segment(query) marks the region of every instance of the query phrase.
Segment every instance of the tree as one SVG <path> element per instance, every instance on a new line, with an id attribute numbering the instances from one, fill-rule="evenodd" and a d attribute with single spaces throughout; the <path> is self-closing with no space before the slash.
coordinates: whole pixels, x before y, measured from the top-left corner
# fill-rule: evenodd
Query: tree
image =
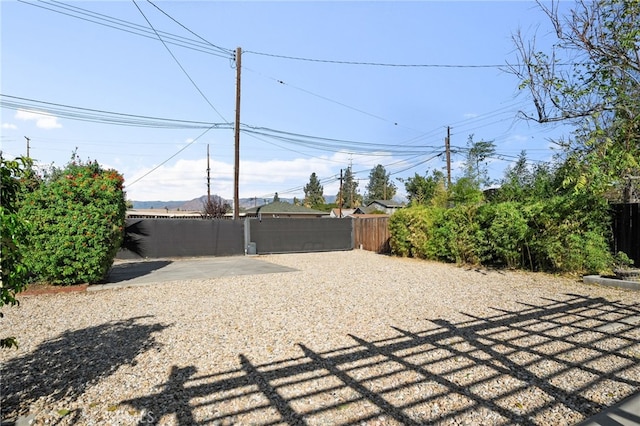
<path id="1" fill-rule="evenodd" d="M 395 196 L 397 188 L 395 184 L 390 181 L 390 176 L 382 165 L 379 164 L 370 170 L 369 178 L 369 182 L 366 188 L 365 199 L 365 203 L 368 203 L 374 200 L 390 200 Z"/>
<path id="2" fill-rule="evenodd" d="M 591 2 L 580 1 L 565 17 L 558 14 L 558 2 L 552 2 L 549 6 L 539 5 L 554 27 L 557 40 L 550 51 L 544 52 L 536 50 L 535 39 L 526 41 L 520 32 L 512 36 L 519 55 L 518 64 L 509 68 L 521 81 L 520 88 L 529 90 L 535 109 L 533 113 L 523 114 L 527 118 L 541 123 L 558 122 L 569 122 L 576 125 L 575 138 L 557 142 L 564 151 L 569 168 L 565 168 L 564 184 L 578 191 L 590 191 L 603 194 L 613 185 L 619 184 L 626 176 L 640 173 L 640 34 L 637 27 L 640 20 L 640 3 L 635 1 L 598 0 Z"/>
<path id="3" fill-rule="evenodd" d="M 490 157 L 495 154 L 495 144 L 491 141 L 473 141 L 473 135 L 470 135 L 467 142 L 467 156 L 464 163 L 464 173 L 463 177 L 476 184 L 479 189 L 490 185 L 491 181 L 489 177 L 487 165 L 485 161 Z"/>
<path id="4" fill-rule="evenodd" d="M 24 189 L 24 178 L 32 173 L 31 160 L 27 158 L 19 158 L 15 160 L 5 160 L 0 151 L 0 247 L 1 251 L 0 268 L 0 307 L 7 305 L 13 306 L 19 303 L 15 296 L 26 287 L 28 275 L 21 246 L 25 243 L 28 233 L 27 222 L 18 215 L 18 205 L 20 196 Z M 15 337 L 0 338 L 0 348 L 17 347 L 17 342 Z M 0 311 L 0 319 L 3 315 Z"/>
<path id="5" fill-rule="evenodd" d="M 341 192 L 338 194 L 336 203 L 343 208 L 355 208 L 362 205 L 362 196 L 358 192 L 358 181 L 354 177 L 351 166 L 348 166 L 344 174 L 342 188 Z"/>
<path id="6" fill-rule="evenodd" d="M 230 204 L 224 201 L 220 196 L 215 195 L 203 202 L 203 215 L 206 217 L 217 218 L 221 218 L 225 216 L 231 209 Z"/>
<path id="7" fill-rule="evenodd" d="M 26 262 L 37 279 L 55 284 L 73 284 L 91 282 L 98 282 L 105 277 L 122 242 L 124 231 L 126 205 L 123 187 L 123 177 L 115 170 L 104 169 L 95 161 L 81 162 L 74 153 L 72 160 L 64 169 L 55 169 L 36 190 L 25 195 L 19 209 L 19 214 L 22 219 L 31 222 L 31 231 L 23 248 Z"/>
<path id="8" fill-rule="evenodd" d="M 438 170 L 434 170 L 431 176 L 422 176 L 415 173 L 413 177 L 400 180 L 404 183 L 408 198 L 411 205 L 432 205 L 438 199 L 443 197 L 438 197 L 439 195 L 446 194 L 444 174 Z"/>
<path id="9" fill-rule="evenodd" d="M 553 170 L 547 163 L 542 163 L 530 166 L 527 159 L 525 151 L 522 151 L 514 165 L 507 168 L 496 197 L 496 201 L 526 201 L 524 200 L 538 201 L 551 198 L 552 196 L 556 195 L 561 186 L 557 181 L 556 170 Z"/>
<path id="10" fill-rule="evenodd" d="M 323 194 L 323 187 L 320 182 L 315 172 L 310 175 L 309 183 L 303 187 L 305 195 L 304 202 L 304 206 L 311 208 L 316 208 L 326 203 Z"/>

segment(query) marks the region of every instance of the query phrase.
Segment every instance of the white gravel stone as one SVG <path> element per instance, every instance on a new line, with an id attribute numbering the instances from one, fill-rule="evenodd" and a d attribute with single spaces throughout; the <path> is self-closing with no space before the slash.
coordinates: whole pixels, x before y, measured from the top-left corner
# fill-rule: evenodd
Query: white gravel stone
<path id="1" fill-rule="evenodd" d="M 640 292 L 584 284 L 578 280 L 537 273 L 472 268 L 378 255 L 364 251 L 260 256 L 260 260 L 293 268 L 292 272 L 167 283 L 107 291 L 19 297 L 21 306 L 3 309 L 2 332 L 19 337 L 20 349 L 0 351 L 3 420 L 32 416 L 33 424 L 136 425 L 241 424 L 358 424 L 373 425 L 412 424 L 475 425 L 512 424 L 571 425 L 640 390 Z"/>

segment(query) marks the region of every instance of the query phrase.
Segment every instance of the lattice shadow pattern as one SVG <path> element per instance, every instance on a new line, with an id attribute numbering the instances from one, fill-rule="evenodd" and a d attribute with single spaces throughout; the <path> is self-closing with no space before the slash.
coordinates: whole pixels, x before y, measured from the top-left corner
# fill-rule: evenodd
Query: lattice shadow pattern
<path id="1" fill-rule="evenodd" d="M 468 320 L 455 323 L 434 319 L 427 330 L 416 332 L 394 328 L 397 333 L 393 338 L 371 341 L 353 335 L 354 345 L 320 353 L 301 343 L 301 357 L 263 364 L 255 363 L 240 354 L 238 369 L 199 376 L 195 367 L 174 368 L 163 389 L 155 394 L 123 402 L 142 413 L 141 425 L 172 420 L 179 424 L 461 424 L 573 424 L 640 390 L 640 307 L 577 295 L 567 295 L 565 300 L 544 299 L 539 306 L 522 304 L 520 311 L 496 310 L 495 314 L 484 318 L 467 314 Z"/>

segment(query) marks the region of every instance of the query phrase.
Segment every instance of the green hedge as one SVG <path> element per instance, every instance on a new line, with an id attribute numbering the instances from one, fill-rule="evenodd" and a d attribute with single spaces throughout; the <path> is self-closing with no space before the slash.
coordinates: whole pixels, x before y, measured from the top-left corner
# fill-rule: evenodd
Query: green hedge
<path id="1" fill-rule="evenodd" d="M 85 163 L 74 161 L 61 170 L 55 170 L 50 177 L 32 192 L 25 195 L 19 212 L 22 217 L 32 225 L 27 244 L 23 247 L 25 260 L 36 280 L 65 285 L 100 281 L 106 276 L 122 240 L 126 207 L 123 189 L 123 178 L 117 171 L 102 169 L 97 162 Z"/>
<path id="2" fill-rule="evenodd" d="M 606 203 L 599 199 L 569 196 L 558 196 L 546 200 L 526 203 L 512 202 L 461 205 L 448 209 L 420 206 L 403 209 L 390 218 L 391 247 L 394 254 L 456 263 L 479 264 L 555 272 L 586 273 L 596 273 L 606 270 L 613 260 L 609 250 L 609 217 Z"/>

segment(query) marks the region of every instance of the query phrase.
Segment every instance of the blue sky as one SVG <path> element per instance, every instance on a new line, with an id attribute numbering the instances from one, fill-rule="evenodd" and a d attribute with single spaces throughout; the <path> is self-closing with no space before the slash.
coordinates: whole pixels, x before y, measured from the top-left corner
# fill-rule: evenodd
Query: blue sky
<path id="1" fill-rule="evenodd" d="M 451 126 L 452 147 L 464 147 L 470 133 L 477 140 L 494 140 L 499 156 L 489 163 L 491 174 L 496 180 L 523 148 L 533 162 L 549 160 L 553 154 L 549 139 L 569 134 L 566 128 L 532 123 L 517 118 L 518 111 L 533 111 L 526 93 L 519 94 L 517 78 L 495 66 L 517 61 L 511 36 L 519 29 L 538 40 L 542 47 L 552 41 L 548 19 L 533 1 L 488 2 L 266 1 L 157 1 L 66 2 L 25 0 L 0 2 L 1 36 L 1 151 L 9 157 L 26 154 L 26 136 L 30 138 L 30 153 L 40 166 L 66 164 L 75 148 L 82 159 L 93 159 L 124 174 L 129 200 L 187 200 L 206 194 L 207 144 L 211 154 L 211 191 L 230 200 L 233 194 L 234 133 L 236 69 L 232 57 L 236 47 L 242 47 L 240 197 L 304 197 L 303 187 L 314 171 L 323 182 L 325 195 L 337 194 L 339 172 L 351 164 L 364 192 L 372 166 L 383 164 L 394 180 L 445 168 L 443 152 L 447 126 Z M 105 115 L 76 108 L 104 111 L 129 119 L 131 115 L 205 123 L 203 128 L 161 128 L 105 124 Z M 461 154 L 453 156 L 453 176 L 460 175 Z M 81 112 L 100 122 L 73 120 Z M 197 50 L 168 43 L 176 37 Z M 379 65 L 346 64 L 337 62 L 365 62 Z M 158 30 L 166 46 L 154 34 Z"/>

